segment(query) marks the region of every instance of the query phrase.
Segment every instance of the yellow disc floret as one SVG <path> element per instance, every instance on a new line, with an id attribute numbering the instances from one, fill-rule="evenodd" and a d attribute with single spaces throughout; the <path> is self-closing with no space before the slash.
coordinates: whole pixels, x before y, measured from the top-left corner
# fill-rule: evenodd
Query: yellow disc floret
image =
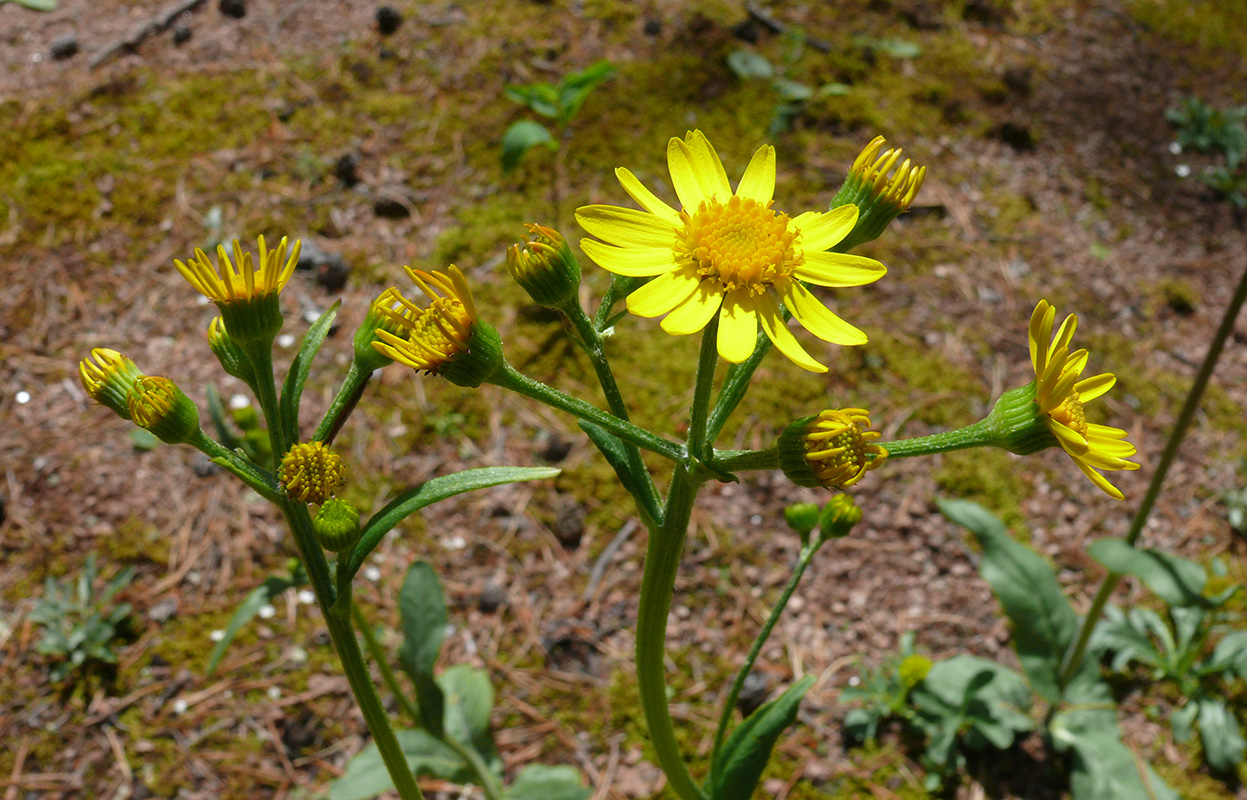
<path id="1" fill-rule="evenodd" d="M 377 329 L 375 348 L 392 359 L 427 374 L 437 374 L 458 355 L 466 351 L 477 316 L 471 293 L 462 272 L 452 264 L 446 273 L 404 269 L 431 302 L 423 308 L 395 291 L 388 298 L 397 303 L 397 308 L 381 306 L 377 309 L 391 324 Z"/>
<path id="2" fill-rule="evenodd" d="M 279 480 L 289 496 L 304 503 L 324 503 L 345 482 L 346 468 L 340 456 L 318 441 L 295 444 L 281 460 Z"/>
<path id="3" fill-rule="evenodd" d="M 712 199 L 702 201 L 694 213 L 679 212 L 684 225 L 677 233 L 676 257 L 687 261 L 701 278 L 715 280 L 725 292 L 743 288 L 751 295 L 761 295 L 778 280 L 790 277 L 801 259 L 792 246 L 799 232 L 790 225 L 789 215 L 773 212 L 767 204 L 733 195 L 724 204 Z"/>
<path id="4" fill-rule="evenodd" d="M 867 410 L 851 408 L 840 410 L 827 410 L 822 412 L 809 424 L 805 435 L 806 449 L 805 458 L 812 468 L 820 485 L 829 488 L 844 488 L 856 484 L 866 472 L 881 464 L 888 451 L 870 441 L 881 437 L 878 432 L 869 430 L 871 424 Z"/>

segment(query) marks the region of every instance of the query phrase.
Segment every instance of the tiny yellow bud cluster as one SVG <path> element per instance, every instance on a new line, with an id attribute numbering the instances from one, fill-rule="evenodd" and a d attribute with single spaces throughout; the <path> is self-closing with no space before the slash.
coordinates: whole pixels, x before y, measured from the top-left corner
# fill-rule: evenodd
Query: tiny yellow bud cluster
<path id="1" fill-rule="evenodd" d="M 282 459 L 279 472 L 279 479 L 287 494 L 294 499 L 307 503 L 324 503 L 345 483 L 346 469 L 340 456 L 318 441 L 294 444 Z"/>
<path id="2" fill-rule="evenodd" d="M 898 676 L 903 686 L 907 689 L 911 689 L 926 679 L 934 663 L 927 657 L 917 654 L 911 654 L 902 660 L 898 668 Z"/>

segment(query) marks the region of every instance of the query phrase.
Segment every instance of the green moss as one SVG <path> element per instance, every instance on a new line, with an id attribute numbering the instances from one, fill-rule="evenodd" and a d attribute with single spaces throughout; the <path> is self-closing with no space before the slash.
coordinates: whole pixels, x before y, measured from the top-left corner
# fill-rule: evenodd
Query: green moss
<path id="1" fill-rule="evenodd" d="M 1143 24 L 1155 35 L 1178 42 L 1204 57 L 1224 60 L 1228 65 L 1237 60 L 1241 66 L 1242 53 L 1247 53 L 1247 30 L 1240 24 L 1247 12 L 1247 0 L 1133 0 L 1126 4 L 1128 13 Z"/>
<path id="2" fill-rule="evenodd" d="M 987 403 L 987 393 L 980 380 L 971 370 L 950 360 L 940 353 L 934 352 L 910 337 L 888 332 L 874 335 L 864 347 L 848 349 L 849 369 L 840 376 L 850 387 L 880 393 L 894 405 L 914 406 L 913 418 L 932 426 L 945 427 L 968 424 L 979 418 L 975 412 Z"/>
<path id="3" fill-rule="evenodd" d="M 1200 302 L 1199 293 L 1186 281 L 1174 278 L 1162 280 L 1157 286 L 1155 292 L 1158 301 L 1171 311 L 1180 315 L 1186 316 L 1194 313 Z"/>
<path id="4" fill-rule="evenodd" d="M 167 564 L 169 555 L 169 541 L 158 529 L 135 516 L 131 516 L 121 523 L 112 533 L 101 540 L 101 549 L 113 561 L 120 562 L 141 563 L 145 562 L 162 565 Z"/>
<path id="5" fill-rule="evenodd" d="M 1019 503 L 1031 494 L 1031 488 L 1025 477 L 1025 471 L 1017 462 L 1017 458 L 997 449 L 979 448 L 973 450 L 959 451 L 942 455 L 943 464 L 934 472 L 934 479 L 941 492 L 952 498 L 973 500 L 980 503 L 1002 519 L 1012 530 L 1023 538 L 1027 538 L 1027 521 Z"/>

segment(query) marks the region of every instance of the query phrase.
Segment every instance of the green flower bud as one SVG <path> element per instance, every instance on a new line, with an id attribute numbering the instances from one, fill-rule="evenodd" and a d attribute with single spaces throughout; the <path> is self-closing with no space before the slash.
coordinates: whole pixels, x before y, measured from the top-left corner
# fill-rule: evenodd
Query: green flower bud
<path id="1" fill-rule="evenodd" d="M 216 356 L 227 374 L 240 379 L 249 384 L 252 384 L 253 370 L 243 350 L 232 340 L 227 332 L 222 317 L 214 317 L 210 323 L 207 336 L 209 347 Z"/>
<path id="2" fill-rule="evenodd" d="M 135 381 L 128 402 L 130 416 L 136 424 L 148 430 L 164 442 L 171 444 L 187 443 L 200 432 L 198 411 L 194 403 L 169 379 L 158 376 L 141 377 Z"/>
<path id="3" fill-rule="evenodd" d="M 835 496 L 827 502 L 818 518 L 818 525 L 821 539 L 825 540 L 846 537 L 855 525 L 861 521 L 863 514 L 850 495 L 842 493 Z"/>
<path id="4" fill-rule="evenodd" d="M 288 496 L 305 503 L 325 503 L 345 481 L 346 469 L 340 456 L 318 441 L 294 444 L 280 462 L 279 479 Z"/>
<path id="5" fill-rule="evenodd" d="M 132 361 L 114 350 L 101 348 L 91 350 L 91 357 L 80 362 L 79 371 L 81 382 L 88 395 L 97 402 L 107 407 L 126 420 L 132 419 L 129 407 L 129 400 L 135 381 L 144 377 Z"/>
<path id="6" fill-rule="evenodd" d="M 826 410 L 816 416 L 799 419 L 789 424 L 781 434 L 778 441 L 780 467 L 788 478 L 798 485 L 811 487 L 844 488 L 854 485 L 870 470 L 878 466 L 887 457 L 887 451 L 871 441 L 880 437 L 879 433 L 870 430 L 869 413 L 862 409 L 850 408 L 839 410 Z"/>
<path id="7" fill-rule="evenodd" d="M 509 272 L 537 304 L 549 308 L 560 308 L 577 300 L 581 278 L 581 268 L 564 238 L 556 230 L 536 224 L 530 224 L 526 226 L 533 238 L 523 237 L 524 245 L 514 244 L 507 250 L 506 259 Z"/>
<path id="8" fill-rule="evenodd" d="M 912 654 L 903 659 L 898 668 L 898 675 L 903 686 L 907 689 L 911 689 L 923 681 L 931 670 L 933 663 L 929 658 L 916 654 Z"/>
<path id="9" fill-rule="evenodd" d="M 857 245 L 878 238 L 896 216 L 909 210 L 925 179 L 926 167 L 911 166 L 911 161 L 907 159 L 891 173 L 901 155 L 901 149 L 880 151 L 886 141 L 881 135 L 870 142 L 857 158 L 843 185 L 830 204 L 831 209 L 847 204 L 853 204 L 859 207 L 859 215 L 853 231 L 835 248 L 841 252 L 846 252 Z"/>
<path id="10" fill-rule="evenodd" d="M 317 540 L 323 548 L 331 552 L 338 553 L 349 551 L 356 543 L 360 536 L 360 514 L 351 504 L 338 498 L 329 498 L 321 506 L 313 521 L 313 527 Z"/>
<path id="11" fill-rule="evenodd" d="M 817 526 L 819 518 L 819 509 L 817 505 L 812 503 L 797 503 L 784 508 L 784 518 L 789 527 L 800 535 L 803 541 L 807 538 L 810 532 Z"/>

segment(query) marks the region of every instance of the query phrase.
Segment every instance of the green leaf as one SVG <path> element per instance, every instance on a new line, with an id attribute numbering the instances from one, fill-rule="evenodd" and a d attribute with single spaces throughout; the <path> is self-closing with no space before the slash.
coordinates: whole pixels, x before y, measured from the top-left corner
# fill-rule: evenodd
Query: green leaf
<path id="1" fill-rule="evenodd" d="M 915 688 L 911 697 L 921 716 L 920 725 L 932 731 L 974 731 L 984 741 L 999 749 L 1006 749 L 1011 745 L 1017 733 L 1030 730 L 1034 727 L 1034 721 L 1022 711 L 1030 706 L 1031 693 L 1021 676 L 1000 664 L 971 656 L 963 655 L 935 663 L 921 684 Z M 950 750 L 936 763 L 947 764 Z M 947 743 L 938 749 L 944 752 L 951 743 Z"/>
<path id="2" fill-rule="evenodd" d="M 564 78 L 559 88 L 559 121 L 565 125 L 574 118 L 592 90 L 615 75 L 615 70 L 609 61 L 602 60 L 579 72 L 570 74 Z"/>
<path id="3" fill-rule="evenodd" d="M 581 419 L 578 424 L 602 454 L 615 473 L 621 485 L 635 498 L 642 497 L 633 477 L 625 444 L 617 437 L 599 426 Z"/>
<path id="4" fill-rule="evenodd" d="M 155 435 L 143 428 L 135 428 L 130 431 L 130 437 L 133 449 L 141 451 L 150 451 L 155 449 L 160 445 L 160 441 Z"/>
<path id="5" fill-rule="evenodd" d="M 11 0 L 18 3 L 18 4 L 34 10 L 45 11 L 51 11 L 56 9 L 57 5 L 57 0 Z M 0 0 L 1 3 L 5 0 Z"/>
<path id="6" fill-rule="evenodd" d="M 745 49 L 737 49 L 728 55 L 727 62 L 730 69 L 739 77 L 743 79 L 770 79 L 774 73 L 774 69 L 770 62 L 764 56 Z"/>
<path id="7" fill-rule="evenodd" d="M 1198 717 L 1201 742 L 1203 746 L 1205 759 L 1209 766 L 1217 772 L 1230 773 L 1242 762 L 1247 749 L 1236 718 L 1232 712 L 1218 699 L 1205 697 L 1198 701 L 1199 708 Z"/>
<path id="8" fill-rule="evenodd" d="M 301 397 L 312 363 L 331 327 L 341 303 L 339 299 L 333 303 L 316 321 L 309 329 L 298 352 L 292 362 L 283 385 L 279 402 L 280 414 L 286 425 L 285 435 L 290 444 L 299 442 L 298 420 Z M 279 459 L 285 454 L 274 454 Z"/>
<path id="9" fill-rule="evenodd" d="M 559 145 L 547 128 L 539 123 L 529 120 L 521 120 L 512 124 L 503 135 L 501 161 L 503 172 L 507 173 L 514 169 L 528 150 L 536 145 L 544 145 L 552 151 L 557 151 Z"/>
<path id="10" fill-rule="evenodd" d="M 937 500 L 941 511 L 951 520 L 971 530 L 984 551 L 980 569 L 983 578 L 989 583 L 1013 625 L 1013 637 L 1018 657 L 1035 691 L 1051 703 L 1060 702 L 1061 694 L 1057 679 L 1062 659 L 1078 629 L 1078 617 L 1063 594 L 1051 566 L 1039 555 L 1012 540 L 1003 524 L 987 510 L 973 502 L 957 500 Z"/>
<path id="11" fill-rule="evenodd" d="M 490 467 L 468 470 L 434 478 L 419 486 L 409 489 L 372 516 L 363 527 L 360 540 L 350 554 L 348 574 L 352 576 L 360 569 L 365 559 L 391 529 L 409 515 L 431 504 L 468 491 L 504 484 L 550 478 L 559 474 L 560 469 L 544 467 Z"/>
<path id="12" fill-rule="evenodd" d="M 1152 592 L 1171 606 L 1183 607 L 1194 606 L 1209 607 L 1209 600 L 1202 595 L 1207 579 L 1205 571 L 1198 563 L 1153 549 L 1138 549 L 1119 539 L 1103 539 L 1092 543 L 1087 550 L 1090 555 L 1112 572 L 1140 578 Z"/>
<path id="13" fill-rule="evenodd" d="M 810 99 L 814 93 L 813 89 L 805 84 L 784 78 L 777 78 L 772 83 L 773 89 L 786 101 L 799 103 Z"/>
<path id="14" fill-rule="evenodd" d="M 534 764 L 523 767 L 515 780 L 503 793 L 504 800 L 586 800 L 593 795 L 593 791 L 582 786 L 580 773 L 573 767 L 565 765 L 554 766 L 538 765 Z"/>
<path id="15" fill-rule="evenodd" d="M 548 83 L 541 82 L 525 86 L 510 86 L 504 92 L 505 96 L 514 101 L 529 108 L 540 115 L 555 119 L 559 117 L 559 92 L 558 88 Z"/>
<path id="16" fill-rule="evenodd" d="M 475 775 L 469 766 L 457 753 L 424 730 L 405 729 L 396 731 L 396 737 L 412 772 L 458 783 L 471 783 Z M 370 743 L 347 764 L 345 773 L 331 784 L 328 794 L 329 800 L 366 800 L 394 788 L 394 784 L 375 743 Z"/>
<path id="17" fill-rule="evenodd" d="M 1225 635 L 1216 646 L 1213 653 L 1204 666 L 1205 670 L 1214 671 L 1234 670 L 1243 680 L 1247 681 L 1247 630 L 1238 630 Z"/>
<path id="18" fill-rule="evenodd" d="M 272 576 L 251 592 L 237 608 L 225 630 L 223 636 L 215 645 L 211 653 L 204 677 L 211 676 L 225 652 L 239 631 L 256 616 L 260 609 L 288 589 L 299 585 L 292 577 Z"/>
<path id="19" fill-rule="evenodd" d="M 444 696 L 441 688 L 434 678 L 434 669 L 446 631 L 448 619 L 444 597 L 436 574 L 428 562 L 418 561 L 409 569 L 399 596 L 399 604 L 404 640 L 399 652 L 400 665 L 413 680 L 422 724 L 437 737 L 441 738 L 444 728 Z"/>
<path id="20" fill-rule="evenodd" d="M 446 734 L 477 751 L 494 771 L 501 773 L 502 763 L 494 745 L 490 730 L 490 717 L 494 702 L 494 691 L 488 675 L 483 670 L 467 665 L 459 664 L 449 668 L 436 679 L 443 693 L 445 701 L 444 721 Z"/>
<path id="21" fill-rule="evenodd" d="M 1059 713 L 1054 717 L 1049 729 L 1055 745 L 1060 751 L 1072 750 L 1071 789 L 1073 800 L 1121 800 L 1125 798 L 1149 798 L 1153 800 L 1179 800 L 1179 796 L 1146 764 L 1136 759 L 1135 754 L 1123 744 L 1110 694 L 1105 689 L 1101 694 L 1106 698 L 1099 708 L 1084 705 Z M 1090 683 L 1084 689 L 1087 694 L 1098 694 Z"/>
<path id="22" fill-rule="evenodd" d="M 763 705 L 737 727 L 724 745 L 720 762 L 712 766 L 710 780 L 710 795 L 717 800 L 749 800 L 766 766 L 773 748 L 781 733 L 795 722 L 800 702 L 815 680 L 815 676 L 807 675 L 792 685 L 779 697 Z"/>

